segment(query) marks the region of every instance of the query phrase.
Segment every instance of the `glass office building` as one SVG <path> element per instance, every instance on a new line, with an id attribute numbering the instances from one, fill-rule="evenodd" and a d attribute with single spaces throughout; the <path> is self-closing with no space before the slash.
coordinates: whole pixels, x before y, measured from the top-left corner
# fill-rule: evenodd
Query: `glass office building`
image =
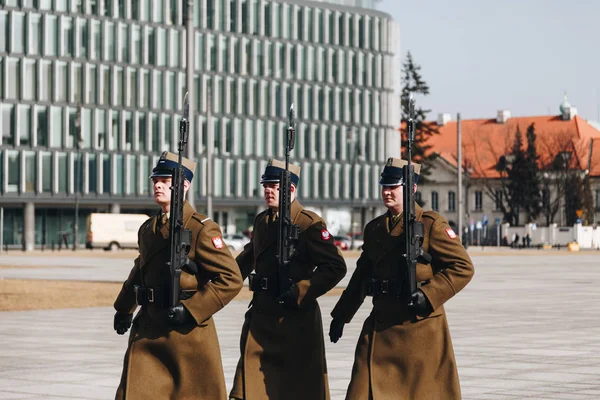
<path id="1" fill-rule="evenodd" d="M 85 243 L 86 216 L 92 212 L 155 212 L 148 175 L 163 150 L 177 151 L 178 127 L 186 85 L 186 0 L 0 0 L 0 205 L 3 210 L 4 244 L 27 248 L 58 243 L 58 232 L 73 232 L 75 208 L 79 207 L 79 243 Z M 194 0 L 194 84 L 195 104 L 193 150 L 198 163 L 193 185 L 195 205 L 200 212 L 206 209 L 206 154 L 209 123 L 214 133 L 213 217 L 228 232 L 246 230 L 263 204 L 259 178 L 269 157 L 283 158 L 288 106 L 294 102 L 297 114 L 297 138 L 291 161 L 302 166 L 299 196 L 302 203 L 325 214 L 355 206 L 365 210 L 380 205 L 378 176 L 387 156 L 399 156 L 400 143 L 397 131 L 399 116 L 397 85 L 399 70 L 395 52 L 399 31 L 390 16 L 374 9 L 373 0 L 292 1 L 250 0 Z"/>

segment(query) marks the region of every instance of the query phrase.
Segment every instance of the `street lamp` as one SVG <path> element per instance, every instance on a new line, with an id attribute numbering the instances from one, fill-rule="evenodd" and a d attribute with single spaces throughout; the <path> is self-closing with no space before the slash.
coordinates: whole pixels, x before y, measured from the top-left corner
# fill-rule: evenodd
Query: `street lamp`
<path id="1" fill-rule="evenodd" d="M 75 209 L 75 218 L 73 238 L 73 252 L 77 249 L 78 245 L 79 223 L 79 194 L 80 188 L 79 182 L 81 178 L 81 168 L 82 164 L 81 155 L 81 151 L 83 143 L 83 139 L 81 133 L 81 105 L 79 105 L 76 113 L 76 117 L 74 123 L 76 129 L 77 137 L 77 147 L 78 151 L 77 154 L 78 158 L 76 160 L 74 175 L 74 179 Z"/>
<path id="2" fill-rule="evenodd" d="M 358 151 L 358 142 L 355 130 L 351 127 L 347 129 L 347 142 L 351 145 L 352 153 L 352 164 L 350 184 L 351 210 L 351 225 L 350 229 L 351 235 L 351 243 L 350 245 L 351 249 L 354 249 L 354 242 L 355 238 L 354 231 L 354 214 L 355 198 L 354 194 L 355 188 L 355 183 L 354 185 L 355 177 L 356 163 Z"/>

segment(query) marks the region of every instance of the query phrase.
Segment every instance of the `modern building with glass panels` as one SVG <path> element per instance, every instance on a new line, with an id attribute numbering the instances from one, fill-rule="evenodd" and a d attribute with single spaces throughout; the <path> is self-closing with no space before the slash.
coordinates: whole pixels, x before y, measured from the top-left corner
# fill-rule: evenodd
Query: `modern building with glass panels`
<path id="1" fill-rule="evenodd" d="M 57 244 L 59 232 L 73 233 L 76 203 L 79 210 L 79 244 L 85 243 L 86 217 L 92 212 L 155 212 L 149 174 L 162 150 L 177 151 L 178 127 L 186 85 L 186 59 L 185 0 L 0 0 L 0 187 L 4 245 L 28 248 Z M 288 107 L 294 102 L 297 114 L 297 135 L 291 161 L 302 166 L 298 197 L 304 205 L 317 210 L 343 230 L 351 205 L 362 211 L 363 221 L 380 203 L 378 177 L 387 156 L 399 156 L 400 144 L 397 129 L 400 120 L 397 86 L 400 71 L 395 52 L 399 30 L 389 15 L 376 10 L 372 1 L 358 0 L 319 1 L 225 0 L 194 0 L 194 56 L 195 127 L 191 141 L 198 166 L 193 183 L 195 208 L 206 211 L 207 132 L 211 123 L 214 134 L 213 217 L 228 233 L 247 229 L 264 204 L 259 179 L 269 157 L 283 158 Z"/>

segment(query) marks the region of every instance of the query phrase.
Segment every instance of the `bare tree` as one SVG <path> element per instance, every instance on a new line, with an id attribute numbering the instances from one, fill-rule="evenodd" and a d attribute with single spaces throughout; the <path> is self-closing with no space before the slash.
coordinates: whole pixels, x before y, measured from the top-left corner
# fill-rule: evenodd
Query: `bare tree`
<path id="1" fill-rule="evenodd" d="M 496 138 L 491 137 L 492 134 L 497 135 L 497 132 L 493 132 L 485 131 L 477 133 L 477 139 L 473 136 L 463 139 L 466 154 L 472 154 L 471 158 L 465 157 L 465 163 L 464 167 L 465 171 L 471 170 L 472 179 L 476 179 L 483 184 L 485 194 L 494 201 L 496 205 L 503 214 L 504 221 L 514 224 L 518 219 L 519 208 L 515 205 L 517 196 L 512 191 L 507 165 L 511 160 L 510 156 L 512 144 L 513 131 L 507 126 L 503 135 L 503 143 Z M 504 160 L 504 164 L 499 165 L 500 159 Z"/>
<path id="2" fill-rule="evenodd" d="M 588 151 L 589 142 L 575 137 L 568 131 L 563 130 L 545 134 L 545 135 L 538 137 L 538 142 L 542 175 L 541 179 L 542 203 L 542 214 L 545 218 L 547 224 L 555 223 L 558 216 L 564 215 L 564 221 L 560 221 L 569 225 L 575 222 L 575 210 L 584 207 L 585 187 L 585 181 L 582 177 L 588 161 L 585 157 Z"/>

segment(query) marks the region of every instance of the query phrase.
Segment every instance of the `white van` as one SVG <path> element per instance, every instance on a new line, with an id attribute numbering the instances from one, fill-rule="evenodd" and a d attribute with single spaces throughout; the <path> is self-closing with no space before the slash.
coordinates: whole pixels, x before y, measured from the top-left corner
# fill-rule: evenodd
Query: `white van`
<path id="1" fill-rule="evenodd" d="M 144 214 L 124 214 L 102 213 L 93 213 L 88 216 L 87 223 L 86 248 L 102 248 L 106 250 L 116 250 L 120 248 L 138 248 L 138 231 L 140 227 L 145 221 L 149 219 L 149 216 Z"/>

